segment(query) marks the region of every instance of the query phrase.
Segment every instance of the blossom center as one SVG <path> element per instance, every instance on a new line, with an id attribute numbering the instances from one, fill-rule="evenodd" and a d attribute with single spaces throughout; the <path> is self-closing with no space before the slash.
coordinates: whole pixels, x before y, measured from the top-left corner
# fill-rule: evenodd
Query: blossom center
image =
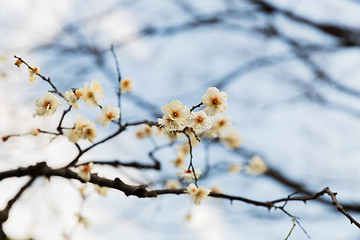
<path id="1" fill-rule="evenodd" d="M 107 114 L 106 115 L 107 119 L 110 120 L 114 119 L 115 117 L 113 113 L 111 112 Z"/>
<path id="2" fill-rule="evenodd" d="M 196 119 L 196 122 L 199 123 L 203 123 L 204 119 L 202 116 L 198 116 Z"/>
<path id="3" fill-rule="evenodd" d="M 83 172 L 86 172 L 87 173 L 91 171 L 91 169 L 89 165 L 84 165 L 83 168 Z"/>
<path id="4" fill-rule="evenodd" d="M 225 121 L 224 120 L 220 120 L 218 123 L 219 126 L 224 126 L 225 125 Z"/>
<path id="5" fill-rule="evenodd" d="M 87 94 L 88 99 L 89 98 L 93 98 L 94 96 L 93 92 L 92 91 L 88 91 Z"/>
<path id="6" fill-rule="evenodd" d="M 171 116 L 174 118 L 175 118 L 179 117 L 179 113 L 177 112 L 173 112 Z"/>
<path id="7" fill-rule="evenodd" d="M 51 102 L 49 100 L 45 100 L 43 104 L 43 108 L 46 108 L 47 110 L 51 109 Z"/>
<path id="8" fill-rule="evenodd" d="M 88 135 L 92 135 L 93 134 L 93 130 L 91 128 L 87 128 L 85 132 L 87 136 Z"/>
<path id="9" fill-rule="evenodd" d="M 76 98 L 79 99 L 84 95 L 80 92 L 78 91 L 77 91 L 75 93 Z"/>
<path id="10" fill-rule="evenodd" d="M 221 103 L 220 102 L 218 98 L 219 97 L 216 97 L 212 99 L 212 101 L 213 105 L 217 105 Z"/>

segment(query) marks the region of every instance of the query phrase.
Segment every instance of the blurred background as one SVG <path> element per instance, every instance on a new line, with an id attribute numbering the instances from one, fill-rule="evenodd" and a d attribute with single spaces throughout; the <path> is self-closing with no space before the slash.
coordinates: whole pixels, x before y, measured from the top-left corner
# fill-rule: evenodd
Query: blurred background
<path id="1" fill-rule="evenodd" d="M 117 78 L 115 64 L 110 51 L 112 44 L 117 55 L 122 76 L 134 79 L 135 85 L 134 92 L 123 96 L 122 116 L 124 121 L 155 120 L 161 116 L 161 106 L 177 98 L 190 107 L 199 103 L 207 88 L 214 86 L 228 94 L 228 107 L 225 114 L 231 116 L 234 126 L 239 129 L 244 143 L 239 150 L 231 151 L 219 145 L 211 145 L 208 152 L 200 145 L 194 151 L 194 165 L 203 169 L 205 153 L 209 154 L 212 166 L 218 166 L 199 184 L 209 188 L 216 185 L 225 193 L 263 201 L 286 197 L 294 192 L 315 193 L 327 186 L 338 194 L 338 199 L 356 219 L 360 219 L 360 167 L 359 163 L 360 117 L 360 1 L 354 0 L 241 0 L 147 0 L 89 1 L 0 0 L 0 135 L 29 132 L 32 128 L 55 129 L 60 113 L 47 120 L 32 117 L 35 100 L 49 91 L 49 86 L 39 80 L 37 87 L 29 82 L 27 68 L 15 68 L 13 55 L 19 56 L 31 64 L 39 66 L 43 75 L 50 76 L 54 84 L 64 92 L 97 78 L 104 87 L 106 93 L 103 105 L 116 105 Z M 106 197 L 99 196 L 88 186 L 89 197 L 84 202 L 78 192 L 79 183 L 53 177 L 50 182 L 39 179 L 14 206 L 4 229 L 13 239 L 63 239 L 68 236 L 72 239 L 206 239 L 285 239 L 292 226 L 291 218 L 279 211 L 270 211 L 240 202 L 211 199 L 196 208 L 187 196 L 164 196 L 154 199 L 137 199 L 111 189 Z M 328 202 L 311 201 L 306 204 L 298 202 L 288 203 L 286 209 L 298 218 L 303 228 L 296 226 L 289 239 L 335 239 L 360 239 L 360 231 Z M 50 166 L 63 166 L 76 155 L 76 148 L 64 137 L 57 138 L 24 136 L 0 144 L 0 171 L 8 170 L 46 160 Z M 82 161 L 119 159 L 149 162 L 148 154 L 153 148 L 153 143 L 147 139 L 141 141 L 135 138 L 136 127 L 85 155 Z M 162 171 L 142 171 L 126 168 L 115 169 L 104 167 L 95 169 L 102 177 L 119 177 L 129 184 L 145 184 L 161 179 L 176 178 L 176 169 L 170 161 L 177 157 L 175 149 L 169 148 L 155 154 L 162 164 Z M 246 163 L 254 153 L 262 156 L 271 170 L 266 174 L 261 176 L 249 176 L 243 172 L 232 174 L 226 171 L 226 164 Z M 4 207 L 26 179 L 8 179 L 0 183 L 0 208 Z M 85 108 L 78 111 L 90 118 L 96 118 L 97 111 Z M 91 223 L 87 228 L 77 223 L 79 213 Z M 99 130 L 99 139 L 114 130 L 116 126 Z M 70 126 L 76 117 L 76 112 L 69 115 L 65 122 Z M 160 183 L 152 186 L 155 190 L 163 187 Z"/>

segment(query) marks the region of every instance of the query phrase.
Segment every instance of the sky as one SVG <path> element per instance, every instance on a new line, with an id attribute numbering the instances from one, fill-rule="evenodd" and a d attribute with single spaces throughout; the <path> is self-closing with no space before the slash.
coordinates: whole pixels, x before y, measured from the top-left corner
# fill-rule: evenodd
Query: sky
<path id="1" fill-rule="evenodd" d="M 61 113 L 57 113 L 50 119 L 33 118 L 35 100 L 45 95 L 50 86 L 40 80 L 37 86 L 30 83 L 26 68 L 15 68 L 13 55 L 18 55 L 31 64 L 39 66 L 43 75 L 50 76 L 55 85 L 62 91 L 80 87 L 94 79 L 100 80 L 105 92 L 104 104 L 117 105 L 116 93 L 117 75 L 109 46 L 114 45 L 122 76 L 135 81 L 134 92 L 122 97 L 122 115 L 125 122 L 145 120 L 156 121 L 162 105 L 176 99 L 190 107 L 200 102 L 208 87 L 216 86 L 228 95 L 228 106 L 225 114 L 231 117 L 243 140 L 241 148 L 248 149 L 264 157 L 268 165 L 289 178 L 303 184 L 312 191 L 317 192 L 328 186 L 336 193 L 340 202 L 359 203 L 359 122 L 359 46 L 342 46 L 339 39 L 303 22 L 289 18 L 285 13 L 265 14 L 253 1 L 164 1 L 160 0 L 140 1 L 89 1 L 85 4 L 68 0 L 58 1 L 35 0 L 30 2 L 23 0 L 16 1 L 0 0 L 0 135 L 29 132 L 32 128 L 55 129 Z M 14 206 L 4 229 L 12 238 L 64 239 L 63 234 L 71 235 L 71 239 L 115 239 L 119 237 L 135 239 L 265 239 L 285 239 L 292 226 L 291 218 L 278 211 L 264 209 L 240 202 L 211 199 L 196 207 L 188 196 L 167 195 L 152 199 L 130 197 L 111 189 L 106 197 L 98 195 L 89 183 L 87 187 L 88 198 L 84 201 L 79 194 L 80 183 L 53 177 L 50 181 L 39 178 Z M 286 197 L 295 191 L 266 176 L 250 176 L 243 172 L 233 174 L 226 172 L 226 163 L 245 163 L 250 160 L 216 144 L 211 146 L 209 152 L 211 164 L 223 163 L 200 183 L 207 187 L 218 186 L 226 193 L 263 201 Z M 46 160 L 51 167 L 61 167 L 75 156 L 77 149 L 64 137 L 52 139 L 47 135 L 17 137 L 0 144 L 0 172 Z M 340 29 L 351 29 L 356 43 L 360 14 L 360 2 L 347 0 L 341 1 L 280 0 L 267 2 L 315 23 L 340 26 Z M 307 203 L 288 203 L 286 210 L 299 217 L 301 225 L 312 239 L 359 239 L 360 234 L 357 228 L 331 206 L 312 201 Z M 149 162 L 147 154 L 153 147 L 153 141 L 135 139 L 135 126 L 114 139 L 84 155 L 82 161 L 119 159 L 129 161 L 140 158 L 142 162 Z M 98 167 L 94 169 L 99 175 L 111 178 L 119 177 L 128 184 L 144 184 L 159 179 L 176 178 L 176 169 L 171 162 L 176 156 L 176 149 L 172 147 L 156 153 L 163 166 L 161 171 L 143 171 L 127 168 Z M 10 179 L 0 182 L 0 207 L 1 209 L 27 179 Z M 70 126 L 79 112 L 95 120 L 97 111 L 83 107 L 76 112 L 71 112 L 64 122 Z M 205 144 L 201 143 L 194 150 L 194 162 L 197 167 L 204 168 Z M 308 239 L 303 230 L 297 225 L 289 239 Z M 88 228 L 78 224 L 75 214 L 80 212 L 90 223 Z M 103 128 L 99 127 L 99 139 L 110 133 L 115 127 Z M 155 139 L 158 145 L 166 143 L 166 138 Z M 350 212 L 356 219 L 360 219 L 360 213 Z M 154 189 L 165 188 L 160 183 Z"/>

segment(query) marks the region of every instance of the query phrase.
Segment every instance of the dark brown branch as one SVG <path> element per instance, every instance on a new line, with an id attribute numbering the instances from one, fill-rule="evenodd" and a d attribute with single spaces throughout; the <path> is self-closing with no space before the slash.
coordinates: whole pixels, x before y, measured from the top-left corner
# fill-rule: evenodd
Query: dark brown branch
<path id="1" fill-rule="evenodd" d="M 56 129 L 57 129 L 57 130 L 61 135 L 63 132 L 63 130 L 62 123 L 64 119 L 66 114 L 71 111 L 72 107 L 71 104 L 68 109 L 64 110 L 59 122 L 59 123 Z"/>
<path id="2" fill-rule="evenodd" d="M 79 148 L 79 153 L 78 154 L 70 163 L 65 166 L 67 168 L 75 165 L 83 154 L 87 152 L 93 148 L 115 137 L 125 130 L 129 126 L 134 126 L 144 124 L 146 124 L 150 126 L 157 125 L 158 123 L 144 120 L 146 121 L 132 122 L 134 123 L 127 123 L 123 125 L 116 131 L 110 135 L 99 141 L 84 149 L 80 149 L 81 148 L 77 145 L 78 150 Z"/>
<path id="3" fill-rule="evenodd" d="M 311 200 L 319 199 L 322 195 L 326 194 L 330 196 L 332 200 L 332 204 L 336 206 L 338 211 L 348 218 L 350 222 L 360 228 L 360 224 L 347 212 L 345 211 L 343 207 L 338 201 L 336 197 L 336 193 L 334 193 L 327 188 L 311 196 L 297 197 L 289 197 L 265 202 L 253 200 L 239 196 L 235 196 L 218 193 L 210 193 L 209 197 L 213 197 L 227 199 L 231 201 L 235 200 L 247 203 L 252 205 L 265 207 L 269 209 L 273 208 L 277 209 L 285 207 L 274 205 L 277 203 L 292 201 L 300 201 L 305 202 Z M 57 176 L 69 179 L 75 179 L 84 182 L 76 173 L 69 169 L 65 168 L 56 169 L 50 168 L 45 162 L 41 162 L 35 165 L 25 168 L 20 168 L 13 170 L 2 172 L 0 174 L 0 180 L 11 177 L 16 177 L 29 176 L 33 179 L 27 183 L 17 195 L 11 203 L 9 202 L 10 207 L 28 186 L 30 186 L 32 182 L 36 177 L 43 176 L 50 178 L 52 176 Z M 155 197 L 166 194 L 185 194 L 185 189 L 168 190 L 170 189 L 162 190 L 156 190 L 148 191 L 145 186 L 141 185 L 137 186 L 132 186 L 126 184 L 118 178 L 112 180 L 100 177 L 96 174 L 91 174 L 91 178 L 89 182 L 95 184 L 123 191 L 126 196 L 136 196 L 140 198 L 144 198 Z"/>
<path id="4" fill-rule="evenodd" d="M 154 169 L 159 170 L 160 168 L 160 163 L 156 164 L 156 163 L 152 165 L 148 164 L 143 164 L 135 161 L 131 162 L 122 162 L 118 160 L 113 160 L 115 161 L 90 161 L 75 165 L 77 166 L 75 167 L 82 165 L 87 165 L 91 163 L 91 162 L 96 165 L 106 165 L 116 167 L 122 166 L 123 167 L 128 167 L 142 169 Z"/>
<path id="5" fill-rule="evenodd" d="M 329 188 L 325 188 L 325 193 L 329 195 L 330 196 L 332 200 L 332 204 L 337 207 L 337 210 L 347 217 L 350 221 L 351 224 L 355 224 L 359 229 L 360 227 L 360 223 L 355 220 L 349 213 L 345 211 L 343 206 L 339 203 L 336 197 L 337 193 L 332 192 Z"/>
<path id="6" fill-rule="evenodd" d="M 191 112 L 197 108 L 203 105 L 203 103 L 202 102 L 194 106 L 190 109 L 190 113 Z"/>

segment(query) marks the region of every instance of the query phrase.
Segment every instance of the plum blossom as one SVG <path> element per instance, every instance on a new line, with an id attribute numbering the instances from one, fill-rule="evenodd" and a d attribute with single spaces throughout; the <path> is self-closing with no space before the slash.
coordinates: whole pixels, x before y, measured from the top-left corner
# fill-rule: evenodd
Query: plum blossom
<path id="1" fill-rule="evenodd" d="M 98 107 L 100 102 L 102 101 L 104 96 L 103 91 L 103 89 L 100 84 L 97 80 L 93 80 L 90 84 L 86 82 L 84 86 L 84 94 L 81 99 L 84 101 L 87 106 L 92 107 Z"/>
<path id="2" fill-rule="evenodd" d="M 72 91 L 66 91 L 65 94 L 65 98 L 67 101 L 73 108 L 77 109 L 81 106 L 79 106 L 78 98 L 74 92 Z"/>
<path id="3" fill-rule="evenodd" d="M 163 118 L 158 118 L 158 122 L 162 128 L 163 127 L 166 131 L 170 132 L 175 131 L 179 131 L 183 130 L 185 126 L 174 120 L 168 116 L 167 115 L 163 115 Z"/>
<path id="4" fill-rule="evenodd" d="M 212 127 L 212 123 L 211 119 L 207 116 L 204 110 L 200 110 L 199 112 L 192 112 L 189 119 L 188 120 L 188 126 L 192 128 L 196 131 L 202 130 L 205 129 L 209 129 Z"/>
<path id="5" fill-rule="evenodd" d="M 194 180 L 194 173 L 191 168 L 189 169 L 188 167 L 184 166 L 182 166 L 181 169 L 181 171 L 177 173 L 178 176 L 186 182 L 190 182 L 190 181 Z M 195 171 L 196 178 L 199 179 L 201 174 L 201 170 L 198 168 L 196 168 Z"/>
<path id="6" fill-rule="evenodd" d="M 163 113 L 165 114 L 162 119 L 158 119 L 158 123 L 168 131 L 175 131 L 179 130 L 179 131 L 183 130 L 186 125 L 188 117 L 190 116 L 190 111 L 188 107 L 184 105 L 179 101 L 174 99 L 171 103 L 163 105 L 162 108 Z"/>
<path id="7" fill-rule="evenodd" d="M 106 126 L 109 125 L 110 122 L 114 120 L 118 120 L 120 116 L 120 108 L 118 107 L 113 107 L 109 105 L 107 106 L 102 107 L 101 113 L 98 115 L 97 120 L 102 126 Z"/>
<path id="8" fill-rule="evenodd" d="M 214 116 L 212 120 L 213 122 L 213 124 L 211 130 L 216 131 L 218 133 L 220 133 L 224 131 L 225 129 L 229 128 L 232 124 L 232 120 L 230 116 L 225 116 L 221 114 Z"/>
<path id="9" fill-rule="evenodd" d="M 94 165 L 95 164 L 91 163 L 87 165 L 82 165 L 77 167 L 79 172 L 78 173 L 78 177 L 85 181 L 86 182 L 88 182 L 91 178 L 91 170 L 93 169 Z"/>
<path id="10" fill-rule="evenodd" d="M 187 193 L 191 195 L 193 202 L 194 200 L 195 205 L 200 205 L 202 200 L 205 200 L 210 193 L 210 190 L 204 187 L 200 186 L 201 187 L 195 187 L 197 186 L 193 183 L 190 183 L 187 188 L 186 191 Z"/>
<path id="11" fill-rule="evenodd" d="M 178 168 L 184 165 L 185 161 L 185 154 L 183 152 L 179 151 L 178 150 L 177 158 L 172 161 L 175 167 L 179 167 Z"/>
<path id="12" fill-rule="evenodd" d="M 36 77 L 39 73 L 40 72 L 40 68 L 35 66 L 36 67 L 32 67 L 32 69 L 29 69 L 29 80 L 30 82 L 35 84 L 35 85 L 37 84 L 37 80 Z"/>
<path id="13" fill-rule="evenodd" d="M 123 93 L 128 93 L 133 91 L 134 83 L 134 81 L 130 79 L 125 79 L 120 82 L 120 92 Z"/>
<path id="14" fill-rule="evenodd" d="M 35 103 L 36 107 L 36 110 L 33 116 L 40 116 L 45 117 L 52 116 L 56 111 L 58 107 L 62 104 L 59 98 L 52 94 L 52 93 L 49 92 L 42 98 L 37 99 Z"/>
<path id="15" fill-rule="evenodd" d="M 235 128 L 231 127 L 232 128 L 228 128 L 227 130 L 220 134 L 220 141 L 230 148 L 232 149 L 236 149 L 239 148 L 242 142 L 239 131 Z"/>
<path id="16" fill-rule="evenodd" d="M 170 189 L 172 190 L 176 189 L 180 187 L 180 182 L 176 179 L 173 179 L 166 181 L 165 185 L 166 189 Z"/>
<path id="17" fill-rule="evenodd" d="M 80 115 L 78 115 L 76 119 L 75 125 L 74 129 L 71 130 L 64 133 L 65 137 L 66 135 L 70 141 L 75 143 L 80 139 L 87 139 L 91 142 L 93 143 L 97 134 L 96 128 L 96 124 L 90 120 Z"/>
<path id="18" fill-rule="evenodd" d="M 210 116 L 214 116 L 215 114 L 223 112 L 226 109 L 227 105 L 226 98 L 227 100 L 227 94 L 224 92 L 219 92 L 219 90 L 215 87 L 211 87 L 209 88 L 208 88 L 206 93 L 201 99 L 205 109 L 206 114 Z"/>
<path id="19" fill-rule="evenodd" d="M 256 155 L 251 158 L 249 163 L 247 167 L 246 168 L 246 173 L 253 175 L 260 175 L 264 173 L 268 170 L 268 168 L 265 162 L 262 158 L 257 155 Z"/>

